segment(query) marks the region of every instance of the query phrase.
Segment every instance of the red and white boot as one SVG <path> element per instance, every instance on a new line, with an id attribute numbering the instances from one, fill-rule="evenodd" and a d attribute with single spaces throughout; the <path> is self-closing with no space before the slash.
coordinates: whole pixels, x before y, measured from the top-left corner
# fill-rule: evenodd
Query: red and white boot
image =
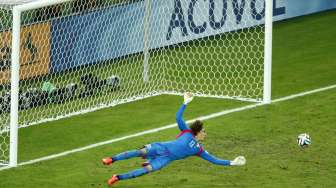
<path id="1" fill-rule="evenodd" d="M 104 158 L 102 159 L 102 163 L 105 165 L 109 165 L 113 163 L 113 159 L 110 157 L 106 158 Z"/>
<path id="2" fill-rule="evenodd" d="M 117 175 L 113 175 L 108 181 L 109 182 L 107 182 L 109 186 L 111 186 L 118 181 L 120 180 L 118 179 Z"/>

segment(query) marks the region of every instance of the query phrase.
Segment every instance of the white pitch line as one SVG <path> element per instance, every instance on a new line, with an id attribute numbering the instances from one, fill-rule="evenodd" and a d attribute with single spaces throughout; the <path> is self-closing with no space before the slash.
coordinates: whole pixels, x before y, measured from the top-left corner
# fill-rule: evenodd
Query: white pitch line
<path id="1" fill-rule="evenodd" d="M 176 123 L 172 124 L 171 124 L 161 127 L 144 131 L 126 136 L 101 142 L 83 147 L 71 150 L 66 151 L 61 153 L 51 155 L 44 157 L 31 160 L 24 162 L 18 164 L 18 166 L 22 166 L 39 162 L 56 158 L 68 155 L 74 153 L 86 150 L 104 145 L 132 138 L 137 137 L 144 135 L 149 134 L 176 127 L 178 125 Z M 259 106 L 266 105 L 262 103 L 256 103 L 258 104 L 254 104 L 241 107 L 223 111 L 204 116 L 201 116 L 187 121 L 187 123 L 189 123 L 195 121 L 196 119 L 201 120 L 206 120 L 221 116 L 232 113 L 246 110 L 254 108 Z M 336 84 L 325 87 L 309 91 L 291 95 L 277 99 L 271 101 L 274 103 L 293 99 L 299 97 L 324 91 L 336 88 Z M 2 167 L 1 166 L 0 171 L 3 170 L 13 168 L 8 166 L 6 167 Z"/>
<path id="2" fill-rule="evenodd" d="M 336 88 L 336 84 L 334 85 L 332 85 L 321 88 L 316 89 L 305 92 L 300 93 L 291 95 L 286 97 L 283 97 L 278 99 L 272 100 L 272 103 L 284 101 L 299 97 L 306 95 L 307 95 L 319 92 L 328 90 Z"/>

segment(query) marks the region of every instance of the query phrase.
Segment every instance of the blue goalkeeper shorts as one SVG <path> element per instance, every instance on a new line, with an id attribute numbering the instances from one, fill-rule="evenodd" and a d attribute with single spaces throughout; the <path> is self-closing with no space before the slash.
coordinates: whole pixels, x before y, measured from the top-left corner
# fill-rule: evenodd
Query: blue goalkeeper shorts
<path id="1" fill-rule="evenodd" d="M 163 146 L 159 143 L 154 143 L 152 144 L 146 145 L 145 147 L 147 151 L 147 153 L 145 157 L 144 158 L 148 160 L 148 163 L 152 166 L 153 170 L 154 171 L 158 170 L 169 164 L 172 161 L 169 156 L 169 151 Z"/>

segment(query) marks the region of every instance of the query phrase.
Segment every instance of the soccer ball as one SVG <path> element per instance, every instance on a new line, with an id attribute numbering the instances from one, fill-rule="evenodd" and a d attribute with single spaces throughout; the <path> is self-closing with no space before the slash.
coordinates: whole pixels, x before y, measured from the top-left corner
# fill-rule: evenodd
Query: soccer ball
<path id="1" fill-rule="evenodd" d="M 302 133 L 304 134 L 300 134 L 297 139 L 297 141 L 298 145 L 302 147 L 306 147 L 311 144 L 311 140 L 310 136 L 306 133 Z"/>

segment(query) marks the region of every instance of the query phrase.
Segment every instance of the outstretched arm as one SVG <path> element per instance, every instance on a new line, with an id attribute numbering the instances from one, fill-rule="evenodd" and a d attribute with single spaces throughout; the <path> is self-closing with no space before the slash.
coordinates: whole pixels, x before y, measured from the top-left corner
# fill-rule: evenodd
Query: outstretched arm
<path id="1" fill-rule="evenodd" d="M 189 130 L 189 128 L 186 124 L 183 118 L 183 113 L 186 107 L 186 105 L 185 104 L 181 105 L 181 106 L 176 114 L 176 121 L 180 130 L 182 131 L 186 130 Z"/>
<path id="2" fill-rule="evenodd" d="M 236 157 L 233 161 L 227 160 L 219 159 L 211 155 L 206 151 L 203 151 L 200 155 L 200 157 L 214 164 L 226 166 L 240 166 L 245 165 L 246 161 L 245 157 L 241 156 Z"/>
<path id="3" fill-rule="evenodd" d="M 203 151 L 200 155 L 200 157 L 214 164 L 218 165 L 229 166 L 231 161 L 229 160 L 227 160 L 219 159 L 211 155 L 206 151 Z"/>
<path id="4" fill-rule="evenodd" d="M 193 95 L 190 93 L 185 93 L 184 96 L 184 102 L 182 106 L 181 104 L 181 106 L 176 114 L 176 121 L 178 125 L 178 126 L 181 131 L 188 130 L 190 129 L 186 124 L 183 118 L 183 114 L 187 104 L 193 99 Z"/>

